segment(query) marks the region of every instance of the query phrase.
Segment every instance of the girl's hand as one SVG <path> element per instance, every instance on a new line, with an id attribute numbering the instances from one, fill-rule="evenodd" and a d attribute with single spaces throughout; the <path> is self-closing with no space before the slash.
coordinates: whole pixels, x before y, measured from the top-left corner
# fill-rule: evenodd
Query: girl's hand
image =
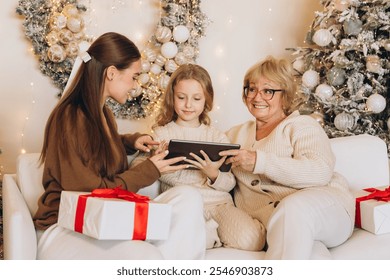
<path id="1" fill-rule="evenodd" d="M 223 151 L 218 154 L 221 156 L 227 156 L 226 164 L 232 163 L 232 167 L 237 167 L 239 166 L 245 170 L 252 172 L 253 172 L 255 166 L 256 160 L 256 153 L 257 152 L 244 149 L 235 150 L 233 149 L 234 150 L 229 150 Z"/>
<path id="2" fill-rule="evenodd" d="M 204 159 L 193 153 L 189 154 L 194 158 L 194 160 L 186 159 L 185 161 L 189 163 L 200 170 L 213 182 L 216 180 L 219 174 L 219 169 L 225 161 L 227 156 L 223 156 L 220 160 L 216 161 L 211 161 L 208 155 L 202 150 L 200 152 L 204 158 Z"/>
<path id="3" fill-rule="evenodd" d="M 188 168 L 188 164 L 172 165 L 178 162 L 183 161 L 187 158 L 183 157 L 177 157 L 169 159 L 164 159 L 168 153 L 168 150 L 161 151 L 157 153 L 159 149 L 158 147 L 155 154 L 149 158 L 153 163 L 159 171 L 161 175 L 162 174 L 169 173 Z"/>
<path id="4" fill-rule="evenodd" d="M 152 150 L 155 145 L 159 145 L 159 143 L 158 141 L 154 141 L 150 135 L 143 135 L 136 139 L 136 140 L 134 145 L 135 149 L 139 150 L 143 152 L 149 152 Z"/>

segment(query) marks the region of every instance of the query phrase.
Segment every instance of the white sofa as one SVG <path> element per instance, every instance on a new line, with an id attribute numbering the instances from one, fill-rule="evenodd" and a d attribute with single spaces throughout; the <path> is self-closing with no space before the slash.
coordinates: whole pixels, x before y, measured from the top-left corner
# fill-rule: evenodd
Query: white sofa
<path id="1" fill-rule="evenodd" d="M 5 174 L 3 178 L 4 250 L 5 259 L 36 259 L 37 243 L 36 234 L 32 220 L 32 214 L 37 210 L 37 200 L 43 191 L 41 182 L 42 172 L 42 167 L 38 167 L 37 162 L 39 154 L 23 154 L 18 158 L 16 174 Z M 358 135 L 331 139 L 332 148 L 336 156 L 336 171 L 344 175 L 350 183 L 351 190 L 372 187 L 388 186 L 389 182 L 389 164 L 386 143 L 377 137 L 366 135 Z M 390 259 L 390 234 L 376 235 L 361 229 L 355 229 L 351 238 L 343 244 L 330 250 L 333 259 Z M 228 259 L 262 259 L 265 252 L 250 252 L 227 248 L 207 249 L 206 258 L 215 260 Z M 142 194 L 153 197 L 158 194 L 158 182 L 142 190 Z"/>

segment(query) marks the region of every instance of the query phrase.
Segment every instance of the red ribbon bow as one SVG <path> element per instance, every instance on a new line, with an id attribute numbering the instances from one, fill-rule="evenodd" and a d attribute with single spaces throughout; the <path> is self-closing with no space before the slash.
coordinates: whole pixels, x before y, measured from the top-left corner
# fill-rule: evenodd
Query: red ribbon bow
<path id="1" fill-rule="evenodd" d="M 371 193 L 367 195 L 357 198 L 356 199 L 356 208 L 355 223 L 356 227 L 360 227 L 361 229 L 361 217 L 360 202 L 372 199 L 374 199 L 378 201 L 386 201 L 384 202 L 390 201 L 390 187 L 387 187 L 387 188 L 383 190 L 379 190 L 374 188 L 367 188 L 362 190 L 366 191 Z"/>
<path id="2" fill-rule="evenodd" d="M 78 199 L 75 217 L 75 223 L 74 227 L 75 231 L 82 233 L 83 231 L 84 219 L 84 215 L 86 207 L 87 200 L 89 197 L 108 198 L 116 198 L 128 201 L 135 202 L 134 226 L 133 235 L 133 240 L 145 240 L 146 238 L 148 215 L 148 208 L 149 197 L 140 195 L 126 190 L 121 189 L 121 185 L 113 189 L 97 189 L 93 190 L 91 194 L 84 195 L 80 195 Z"/>

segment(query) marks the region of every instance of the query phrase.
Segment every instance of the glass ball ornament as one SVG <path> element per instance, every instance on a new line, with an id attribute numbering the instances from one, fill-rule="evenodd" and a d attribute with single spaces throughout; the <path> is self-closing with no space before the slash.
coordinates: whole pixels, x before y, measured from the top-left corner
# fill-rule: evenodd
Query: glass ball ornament
<path id="1" fill-rule="evenodd" d="M 74 40 L 74 38 L 73 34 L 70 30 L 66 29 L 61 29 L 58 34 L 59 40 L 61 43 L 65 45 L 70 43 L 70 42 Z"/>
<path id="2" fill-rule="evenodd" d="M 351 20 L 346 20 L 343 25 L 344 32 L 348 35 L 350 35 L 357 36 L 362 30 L 363 22 L 358 19 L 349 19 Z"/>
<path id="3" fill-rule="evenodd" d="M 312 39 L 315 44 L 322 47 L 329 45 L 332 40 L 333 37 L 331 33 L 328 29 L 318 29 L 314 34 Z"/>
<path id="4" fill-rule="evenodd" d="M 305 64 L 303 59 L 298 59 L 294 61 L 292 66 L 293 66 L 294 69 L 300 73 L 302 73 L 303 72 L 305 68 Z"/>
<path id="5" fill-rule="evenodd" d="M 146 60 L 147 60 L 150 62 L 156 61 L 155 60 L 157 56 L 157 52 L 155 50 L 150 48 L 146 48 L 143 52 L 143 54 Z"/>
<path id="6" fill-rule="evenodd" d="M 172 32 L 171 32 L 170 28 L 169 28 L 165 26 L 159 26 L 156 31 L 155 34 L 156 39 L 160 42 L 163 43 L 169 42 L 172 36 Z"/>
<path id="7" fill-rule="evenodd" d="M 375 94 L 370 95 L 367 100 L 366 102 L 366 106 L 368 110 L 374 113 L 379 113 L 383 111 L 386 107 L 386 99 L 381 95 L 377 93 L 373 93 Z"/>
<path id="8" fill-rule="evenodd" d="M 313 70 L 307 70 L 302 76 L 302 81 L 305 86 L 310 89 L 314 88 L 315 87 L 319 84 L 319 73 Z"/>
<path id="9" fill-rule="evenodd" d="M 138 86 L 139 87 L 137 87 L 129 92 L 130 97 L 135 98 L 141 95 L 142 93 L 142 88 Z"/>
<path id="10" fill-rule="evenodd" d="M 178 67 L 178 65 L 174 62 L 176 61 L 171 60 L 167 60 L 167 63 L 166 61 L 164 68 L 165 66 L 165 70 L 169 73 L 173 73 Z"/>
<path id="11" fill-rule="evenodd" d="M 187 59 L 184 53 L 182 52 L 178 52 L 174 59 L 175 61 L 178 65 L 182 65 L 187 63 Z"/>
<path id="12" fill-rule="evenodd" d="M 57 31 L 53 30 L 47 34 L 46 37 L 46 41 L 50 47 L 51 46 L 57 44 L 59 41 L 59 39 Z"/>
<path id="13" fill-rule="evenodd" d="M 72 4 L 68 4 L 66 5 L 65 5 L 62 11 L 62 15 L 63 14 L 68 17 L 75 16 L 79 14 L 79 12 L 76 6 Z"/>
<path id="14" fill-rule="evenodd" d="M 374 73 L 380 73 L 381 69 L 381 65 L 380 58 L 376 55 L 370 55 L 366 57 L 366 67 L 367 71 Z"/>
<path id="15" fill-rule="evenodd" d="M 143 85 L 147 85 L 150 80 L 150 78 L 148 74 L 147 73 L 143 73 L 138 76 L 138 80 L 139 84 Z"/>
<path id="16" fill-rule="evenodd" d="M 177 25 L 173 30 L 173 37 L 176 42 L 182 43 L 186 41 L 187 41 L 190 36 L 190 34 L 189 30 L 186 26 L 182 25 Z"/>
<path id="17" fill-rule="evenodd" d="M 175 56 L 178 52 L 178 48 L 176 44 L 177 43 L 171 42 L 166 42 L 168 43 L 164 43 L 161 47 L 161 53 L 164 57 L 169 59 L 175 57 Z"/>
<path id="18" fill-rule="evenodd" d="M 150 72 L 156 75 L 159 75 L 161 72 L 162 71 L 161 66 L 155 63 L 154 63 L 152 64 L 151 65 Z"/>
<path id="19" fill-rule="evenodd" d="M 65 60 L 66 56 L 66 52 L 64 48 L 58 44 L 53 44 L 55 45 L 50 46 L 47 53 L 48 57 L 51 61 L 55 63 L 59 63 Z"/>
<path id="20" fill-rule="evenodd" d="M 327 76 L 328 83 L 333 86 L 339 86 L 344 84 L 346 77 L 346 73 L 344 69 L 337 67 L 333 67 L 328 71 Z"/>
<path id="21" fill-rule="evenodd" d="M 144 59 L 142 59 L 141 62 L 141 71 L 144 72 L 149 72 L 150 70 L 151 65 L 149 61 Z"/>
<path id="22" fill-rule="evenodd" d="M 68 17 L 66 27 L 71 31 L 74 33 L 77 33 L 81 31 L 84 27 L 84 22 L 81 16 L 78 15 L 74 16 Z"/>
<path id="23" fill-rule="evenodd" d="M 333 91 L 332 87 L 327 84 L 323 83 L 323 84 L 318 85 L 315 91 L 316 95 L 322 99 L 324 101 L 329 99 L 333 95 Z"/>
<path id="24" fill-rule="evenodd" d="M 343 112 L 337 115 L 336 116 L 334 120 L 334 124 L 337 129 L 341 131 L 352 130 L 355 125 L 355 118 L 351 115 L 347 113 Z"/>
<path id="25" fill-rule="evenodd" d="M 160 76 L 158 80 L 158 87 L 162 90 L 166 90 L 167 87 L 170 79 L 170 76 L 169 76 L 165 74 L 164 74 Z"/>
<path id="26" fill-rule="evenodd" d="M 76 57 L 78 55 L 79 51 L 79 46 L 77 42 L 75 41 L 73 41 L 69 43 L 65 48 L 65 49 L 67 56 L 72 57 Z"/>
<path id="27" fill-rule="evenodd" d="M 156 57 L 156 61 L 155 59 L 154 63 L 162 67 L 165 63 L 167 59 L 162 55 L 160 54 L 159 53 Z"/>
<path id="28" fill-rule="evenodd" d="M 66 26 L 67 21 L 67 17 L 64 15 L 60 13 L 54 13 L 50 18 L 49 23 L 50 21 L 50 27 L 53 29 L 59 30 L 65 28 Z"/>

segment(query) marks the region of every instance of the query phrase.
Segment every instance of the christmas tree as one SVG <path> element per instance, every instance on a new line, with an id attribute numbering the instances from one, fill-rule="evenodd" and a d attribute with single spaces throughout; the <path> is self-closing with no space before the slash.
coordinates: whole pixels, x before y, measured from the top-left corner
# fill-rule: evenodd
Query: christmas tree
<path id="1" fill-rule="evenodd" d="M 294 59 L 293 65 L 297 73 L 297 78 L 300 85 L 299 95 L 301 99 L 300 111 L 304 114 L 309 114 L 318 120 L 322 125 L 330 138 L 367 133 L 380 137 L 387 143 L 390 152 L 390 109 L 389 74 L 390 64 L 389 60 L 390 42 L 389 36 L 390 20 L 390 0 L 320 0 L 325 10 L 316 13 L 306 39 L 307 47 L 292 48 Z"/>

